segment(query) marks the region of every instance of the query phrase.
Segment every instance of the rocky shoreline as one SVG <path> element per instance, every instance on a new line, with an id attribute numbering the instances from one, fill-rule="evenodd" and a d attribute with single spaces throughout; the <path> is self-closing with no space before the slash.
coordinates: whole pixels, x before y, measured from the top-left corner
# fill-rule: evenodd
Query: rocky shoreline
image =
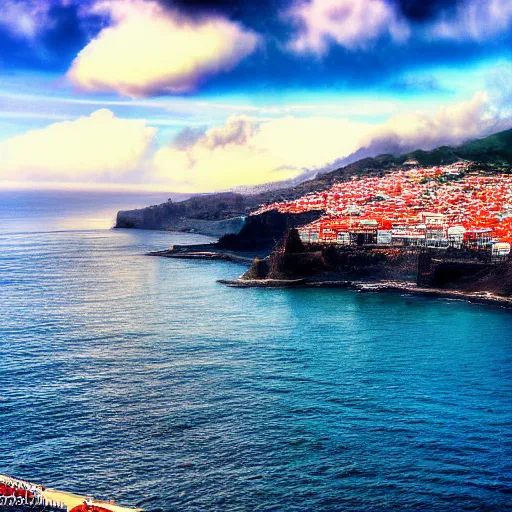
<path id="1" fill-rule="evenodd" d="M 512 298 L 499 296 L 488 292 L 467 292 L 463 291 L 421 287 L 411 282 L 389 281 L 379 281 L 373 282 L 340 280 L 320 281 L 304 279 L 238 279 L 232 280 L 218 280 L 218 282 L 227 286 L 239 288 L 294 288 L 298 287 L 305 288 L 329 288 L 350 289 L 361 293 L 382 292 L 398 293 L 437 298 L 453 299 L 482 304 L 495 305 L 512 309 Z"/>
<path id="2" fill-rule="evenodd" d="M 410 280 L 390 279 L 373 279 L 360 280 L 341 277 L 337 279 L 337 275 L 281 278 L 250 278 L 244 275 L 232 280 L 217 280 L 221 284 L 234 288 L 333 288 L 348 289 L 363 293 L 379 292 L 396 293 L 427 297 L 460 300 L 474 303 L 499 306 L 512 309 L 512 297 L 507 297 L 486 291 L 474 292 L 445 288 L 421 286 Z M 154 256 L 178 259 L 186 259 L 218 261 L 226 261 L 250 267 L 256 257 L 261 256 L 253 252 L 232 251 L 228 252 L 217 248 L 212 243 L 186 246 L 174 246 L 166 250 L 154 251 L 147 253 L 148 256 Z"/>
<path id="3" fill-rule="evenodd" d="M 177 252 L 170 250 L 163 250 L 161 251 L 153 251 L 146 254 L 148 256 L 155 256 L 178 259 L 189 259 L 212 260 L 219 260 L 242 264 L 249 266 L 252 264 L 253 258 L 242 256 L 232 253 L 212 251 L 201 251 Z"/>
<path id="4" fill-rule="evenodd" d="M 246 279 L 224 280 L 218 280 L 217 282 L 224 285 L 237 288 L 287 288 L 300 286 L 303 287 L 307 285 L 306 279 L 300 278 L 302 279 Z"/>
<path id="5" fill-rule="evenodd" d="M 229 250 L 218 248 L 214 243 L 204 243 L 206 244 L 183 245 L 173 245 L 167 249 L 163 250 L 153 251 L 145 254 L 148 256 L 153 256 L 177 259 L 212 260 L 227 261 L 250 267 L 253 262 L 255 257 L 265 257 L 268 251 L 247 251 Z"/>
<path id="6" fill-rule="evenodd" d="M 496 305 L 501 307 L 512 308 L 512 298 L 496 295 L 489 292 L 469 292 L 457 290 L 453 290 L 438 288 L 430 288 L 418 286 L 413 283 L 387 282 L 383 282 L 373 285 L 363 284 L 358 287 L 359 291 L 366 292 L 399 292 L 419 296 L 460 300 L 479 304 Z"/>

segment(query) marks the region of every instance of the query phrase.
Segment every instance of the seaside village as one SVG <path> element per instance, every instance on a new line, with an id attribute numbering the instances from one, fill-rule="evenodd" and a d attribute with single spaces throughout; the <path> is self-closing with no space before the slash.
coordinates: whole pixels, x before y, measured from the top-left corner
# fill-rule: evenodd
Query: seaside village
<path id="1" fill-rule="evenodd" d="M 494 257 L 506 257 L 510 255 L 512 239 L 512 175 L 502 174 L 489 175 L 475 170 L 475 164 L 465 161 L 442 167 L 421 168 L 416 160 L 409 160 L 398 170 L 379 177 L 351 177 L 351 181 L 335 184 L 328 190 L 308 194 L 294 201 L 264 205 L 255 214 L 276 210 L 282 213 L 298 213 L 316 210 L 322 211 L 323 215 L 316 221 L 299 229 L 301 239 L 306 243 L 349 245 L 380 245 L 410 247 L 473 249 L 487 251 Z"/>

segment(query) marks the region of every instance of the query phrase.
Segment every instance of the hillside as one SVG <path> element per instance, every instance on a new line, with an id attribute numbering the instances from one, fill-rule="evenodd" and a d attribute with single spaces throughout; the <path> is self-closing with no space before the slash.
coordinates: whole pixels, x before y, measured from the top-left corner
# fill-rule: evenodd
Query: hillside
<path id="1" fill-rule="evenodd" d="M 320 175 L 294 186 L 253 194 L 243 194 L 231 192 L 200 195 L 181 202 L 170 202 L 137 210 L 121 211 L 117 214 L 116 228 L 124 228 L 191 231 L 217 236 L 238 231 L 243 223 L 242 217 L 255 210 L 262 204 L 293 200 L 311 192 L 324 190 L 331 187 L 334 183 L 348 181 L 354 176 L 381 176 L 402 166 L 407 160 L 416 159 L 420 166 L 446 165 L 461 160 L 470 160 L 487 169 L 500 168 L 510 168 L 512 164 L 512 129 L 481 139 L 469 142 L 457 147 L 442 146 L 431 151 L 419 150 L 399 156 L 389 154 L 365 158 L 335 170 Z"/>
<path id="2" fill-rule="evenodd" d="M 490 136 L 483 139 L 476 140 L 465 144 L 457 149 L 456 153 L 463 158 L 480 163 L 493 164 L 512 167 L 512 130 L 508 130 Z"/>

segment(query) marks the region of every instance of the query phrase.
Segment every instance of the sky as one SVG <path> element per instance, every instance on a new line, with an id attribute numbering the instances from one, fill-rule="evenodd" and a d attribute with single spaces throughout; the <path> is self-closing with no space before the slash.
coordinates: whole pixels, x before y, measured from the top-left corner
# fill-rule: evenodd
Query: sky
<path id="1" fill-rule="evenodd" d="M 296 179 L 330 169 L 363 156 L 455 145 L 512 127 L 512 0 L 202 0 L 2 0 L 0 7 L 0 188 L 55 188 L 191 192 L 208 192 Z"/>

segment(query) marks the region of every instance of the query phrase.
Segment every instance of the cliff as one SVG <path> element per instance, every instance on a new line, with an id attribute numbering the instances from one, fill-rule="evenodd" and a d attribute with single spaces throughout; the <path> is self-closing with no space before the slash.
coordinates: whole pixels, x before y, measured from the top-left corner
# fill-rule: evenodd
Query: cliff
<path id="1" fill-rule="evenodd" d="M 298 214 L 286 214 L 275 211 L 270 211 L 262 214 L 248 217 L 245 222 L 239 233 L 233 233 L 223 236 L 216 245 L 217 248 L 224 250 L 244 251 L 258 249 L 272 249 L 284 236 L 290 228 L 303 226 L 316 220 L 321 216 L 322 212 L 318 211 L 311 211 Z"/>
<path id="2" fill-rule="evenodd" d="M 115 228 L 165 230 L 195 232 L 219 237 L 227 233 L 235 233 L 240 230 L 244 222 L 243 216 L 245 211 L 245 204 L 243 198 L 240 194 L 227 193 L 201 196 L 196 196 L 187 200 L 179 202 L 169 201 L 165 203 L 140 209 L 123 211 L 118 211 Z"/>

